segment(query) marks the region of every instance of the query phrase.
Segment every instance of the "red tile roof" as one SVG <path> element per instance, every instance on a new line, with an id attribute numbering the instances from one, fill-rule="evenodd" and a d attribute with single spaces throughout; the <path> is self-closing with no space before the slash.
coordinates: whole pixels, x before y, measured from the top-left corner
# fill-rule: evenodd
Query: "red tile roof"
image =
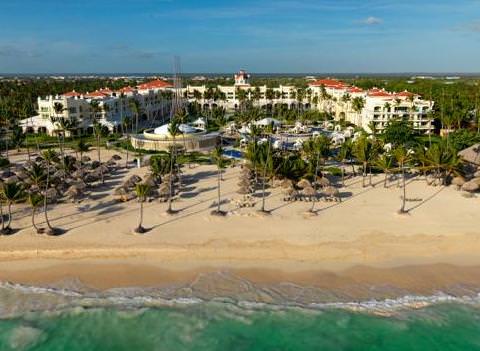
<path id="1" fill-rule="evenodd" d="M 359 93 L 363 92 L 363 89 L 356 87 L 352 87 L 348 89 L 348 92 L 351 93 Z"/>
<path id="2" fill-rule="evenodd" d="M 96 92 L 88 93 L 84 94 L 85 97 L 94 97 L 92 98 L 99 97 L 106 97 L 109 95 L 100 91 L 94 91 Z"/>
<path id="3" fill-rule="evenodd" d="M 396 96 L 401 97 L 408 97 L 417 96 L 417 95 L 407 91 L 402 91 L 404 92 L 397 93 Z"/>
<path id="4" fill-rule="evenodd" d="M 138 85 L 138 89 L 142 90 L 155 89 L 160 89 L 164 88 L 173 87 L 173 85 L 172 84 L 162 80 L 157 79 L 157 80 L 152 81 Z"/>
<path id="5" fill-rule="evenodd" d="M 131 87 L 127 86 L 128 87 L 124 87 L 116 91 L 119 93 L 132 93 L 136 90 Z"/>
<path id="6" fill-rule="evenodd" d="M 392 94 L 384 90 L 376 88 L 375 88 L 368 90 L 368 95 L 372 97 L 392 97 Z"/>
<path id="7" fill-rule="evenodd" d="M 79 96 L 82 94 L 77 92 L 76 93 L 73 89 L 73 91 L 62 94 L 65 97 L 74 97 Z"/>
<path id="8" fill-rule="evenodd" d="M 334 79 L 322 79 L 320 80 L 319 80 L 309 83 L 310 86 L 324 86 L 327 88 L 339 89 L 344 88 L 347 86 L 342 82 L 338 80 Z"/>

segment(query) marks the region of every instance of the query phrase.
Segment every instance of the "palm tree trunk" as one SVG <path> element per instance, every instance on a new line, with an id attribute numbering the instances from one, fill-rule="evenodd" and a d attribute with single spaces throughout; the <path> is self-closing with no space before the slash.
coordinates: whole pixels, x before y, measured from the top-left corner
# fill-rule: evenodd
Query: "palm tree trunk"
<path id="1" fill-rule="evenodd" d="M 402 175 L 403 189 L 402 206 L 400 210 L 401 213 L 405 213 L 406 195 L 406 183 L 405 174 L 405 170 L 402 164 Z"/>
<path id="2" fill-rule="evenodd" d="M 10 201 L 8 204 L 8 222 L 6 228 L 9 229 L 10 229 L 11 226 L 12 216 L 11 208 L 12 204 Z"/>
<path id="3" fill-rule="evenodd" d="M 170 163 L 170 169 L 169 188 L 168 207 L 167 213 L 171 213 L 172 211 L 172 207 L 173 187 L 173 172 L 175 153 L 176 147 L 175 138 L 173 138 L 173 146 L 171 158 Z"/>
<path id="4" fill-rule="evenodd" d="M 1 219 L 2 229 L 1 227 L 2 232 L 4 231 L 5 227 L 5 223 L 3 211 L 3 205 L 4 204 L 0 203 L 0 213 Z"/>
<path id="5" fill-rule="evenodd" d="M 104 175 L 101 162 L 100 145 L 100 136 L 98 132 L 96 137 L 97 141 L 97 150 L 98 160 L 100 164 L 100 169 L 101 181 L 103 185 L 104 183 Z"/>
<path id="6" fill-rule="evenodd" d="M 138 227 L 139 229 L 142 228 L 143 218 L 143 198 L 140 202 L 140 211 L 139 222 Z"/>
<path id="7" fill-rule="evenodd" d="M 36 207 L 32 207 L 32 212 L 31 219 L 32 225 L 36 231 L 37 235 L 40 231 L 35 222 L 35 219 Z"/>
<path id="8" fill-rule="evenodd" d="M 313 197 L 312 205 L 310 211 L 311 212 L 313 213 L 314 211 L 316 199 L 317 193 L 316 195 L 317 185 L 317 180 L 319 164 L 320 154 L 320 150 L 317 154 L 317 157 L 315 170 L 315 174 L 313 182 L 314 186 L 315 194 Z M 342 183 L 343 181 L 343 167 L 342 169 Z"/>
<path id="9" fill-rule="evenodd" d="M 384 188 L 387 188 L 387 182 L 388 174 L 386 170 L 385 169 L 384 180 Z"/>
<path id="10" fill-rule="evenodd" d="M 220 213 L 220 202 L 221 194 L 220 190 L 221 178 L 221 169 L 219 166 L 218 170 L 217 181 L 217 193 L 218 197 L 217 206 L 217 212 Z"/>
<path id="11" fill-rule="evenodd" d="M 363 162 L 362 173 L 362 187 L 366 187 L 365 179 L 366 177 L 366 173 L 367 163 L 365 162 Z"/>
<path id="12" fill-rule="evenodd" d="M 50 175 L 50 164 L 48 160 L 47 169 L 47 174 L 45 190 L 44 201 L 44 213 L 46 224 L 50 231 L 53 231 L 53 229 L 50 224 L 48 217 L 48 205 L 47 207 L 48 201 L 48 194 Z"/>

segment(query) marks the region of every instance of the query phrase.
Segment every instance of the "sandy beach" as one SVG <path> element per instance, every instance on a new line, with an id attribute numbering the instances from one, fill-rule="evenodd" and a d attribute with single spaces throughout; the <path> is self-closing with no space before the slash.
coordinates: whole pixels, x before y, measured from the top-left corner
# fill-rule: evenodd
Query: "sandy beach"
<path id="1" fill-rule="evenodd" d="M 132 229 L 137 225 L 139 206 L 138 202 L 118 203 L 111 195 L 113 189 L 131 174 L 146 175 L 148 168 L 119 169 L 116 174 L 108 178 L 104 187 L 94 190 L 88 198 L 79 203 L 63 203 L 52 206 L 49 216 L 53 225 L 67 231 L 63 236 L 55 237 L 35 234 L 30 225 L 30 210 L 23 205 L 15 206 L 13 227 L 19 229 L 14 235 L 0 237 L 0 280 L 29 284 L 50 284 L 67 279 L 78 279 L 89 286 L 101 289 L 123 286 L 155 286 L 194 281 L 199 273 L 227 271 L 257 283 L 289 282 L 335 290 L 347 286 L 375 286 L 390 285 L 421 294 L 463 286 L 473 291 L 480 286 L 480 232 L 475 224 L 480 206 L 478 198 L 466 198 L 452 187 L 430 187 L 420 177 L 410 180 L 407 189 L 409 215 L 399 215 L 401 190 L 394 180 L 386 190 L 383 186 L 383 176 L 373 177 L 374 187 L 362 188 L 361 177 L 348 179 L 341 190 L 342 203 L 318 202 L 316 216 L 305 215 L 311 204 L 303 202 L 283 202 L 281 188 L 268 189 L 267 208 L 272 211 L 271 216 L 258 216 L 254 209 L 236 209 L 231 200 L 241 197 L 236 193 L 240 167 L 227 168 L 221 186 L 223 210 L 229 210 L 229 215 L 223 218 L 210 216 L 212 205 L 216 198 L 216 168 L 212 166 L 191 166 L 184 169 L 184 187 L 179 201 L 174 203 L 177 214 L 170 216 L 165 214 L 167 204 L 154 201 L 145 204 L 144 224 L 148 231 L 145 235 L 133 234 Z M 112 156 L 113 150 L 102 151 L 105 160 Z M 38 222 L 43 221 L 43 214 L 38 213 Z"/>

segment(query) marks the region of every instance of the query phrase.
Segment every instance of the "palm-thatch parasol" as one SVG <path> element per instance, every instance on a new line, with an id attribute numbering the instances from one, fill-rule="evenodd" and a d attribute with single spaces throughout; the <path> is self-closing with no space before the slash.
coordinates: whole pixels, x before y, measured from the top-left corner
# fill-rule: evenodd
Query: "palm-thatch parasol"
<path id="1" fill-rule="evenodd" d="M 157 183 L 154 176 L 153 175 L 149 175 L 145 180 L 145 182 L 143 182 L 151 187 L 156 187 L 157 185 Z"/>
<path id="2" fill-rule="evenodd" d="M 310 182 L 306 179 L 302 179 L 297 183 L 297 187 L 301 188 L 302 189 L 307 187 L 311 187 L 312 186 Z"/>
<path id="3" fill-rule="evenodd" d="M 97 160 L 95 160 L 91 162 L 92 169 L 93 167 L 94 169 L 99 167 L 101 164 L 102 163 Z"/>
<path id="4" fill-rule="evenodd" d="M 339 193 L 338 189 L 332 186 L 329 186 L 325 187 L 324 191 L 323 191 L 326 196 L 333 197 L 339 197 Z"/>
<path id="5" fill-rule="evenodd" d="M 284 189 L 289 188 L 293 188 L 293 181 L 289 179 L 284 179 L 281 184 L 281 187 Z"/>
<path id="6" fill-rule="evenodd" d="M 86 183 L 81 180 L 79 181 L 75 181 L 77 182 L 72 183 L 72 186 L 74 186 L 81 190 L 82 191 L 84 191 L 87 187 Z"/>
<path id="7" fill-rule="evenodd" d="M 480 187 L 480 186 L 475 180 L 471 180 L 471 181 L 465 183 L 461 188 L 464 191 L 470 192 L 474 192 L 478 190 Z"/>
<path id="8" fill-rule="evenodd" d="M 121 160 L 122 158 L 120 155 L 116 154 L 114 154 L 111 158 L 112 160 L 117 161 Z"/>
<path id="9" fill-rule="evenodd" d="M 116 167 L 117 164 L 116 164 L 115 160 L 111 159 L 107 161 L 106 164 L 109 167 Z"/>
<path id="10" fill-rule="evenodd" d="M 314 188 L 310 186 L 311 187 L 307 187 L 303 188 L 302 193 L 304 196 L 311 197 L 316 195 L 316 192 Z"/>
<path id="11" fill-rule="evenodd" d="M 78 179 L 82 179 L 86 174 L 87 173 L 85 169 L 79 168 L 81 169 L 78 169 L 74 172 L 72 173 L 72 177 Z"/>
<path id="12" fill-rule="evenodd" d="M 91 158 L 89 156 L 85 155 L 86 156 L 82 156 L 81 161 L 85 163 L 86 162 L 90 162 L 91 160 Z"/>
<path id="13" fill-rule="evenodd" d="M 322 188 L 325 187 L 329 186 L 331 183 L 329 179 L 325 177 L 320 177 L 322 178 L 317 179 L 317 184 L 321 186 Z"/>
<path id="14" fill-rule="evenodd" d="M 84 175 L 83 179 L 85 183 L 91 183 L 95 182 L 99 180 L 99 177 L 92 173 L 91 173 Z"/>
<path id="15" fill-rule="evenodd" d="M 458 176 L 453 178 L 451 183 L 459 188 L 463 186 L 466 182 L 465 178 L 460 176 Z"/>
<path id="16" fill-rule="evenodd" d="M 236 184 L 240 187 L 249 187 L 251 184 L 250 180 L 246 179 L 242 179 Z"/>
<path id="17" fill-rule="evenodd" d="M 247 195 L 245 194 L 250 194 L 251 192 L 251 188 L 249 187 L 240 187 L 237 192 L 238 194 Z"/>
<path id="18" fill-rule="evenodd" d="M 71 185 L 67 190 L 65 193 L 65 194 L 68 198 L 72 198 L 74 199 L 80 197 L 83 193 L 83 189 L 76 185 Z"/>

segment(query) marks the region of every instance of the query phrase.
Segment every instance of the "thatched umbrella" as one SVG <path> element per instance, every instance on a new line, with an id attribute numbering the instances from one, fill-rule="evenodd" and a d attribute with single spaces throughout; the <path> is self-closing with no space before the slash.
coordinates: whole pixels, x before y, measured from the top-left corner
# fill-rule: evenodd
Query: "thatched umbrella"
<path id="1" fill-rule="evenodd" d="M 312 186 L 310 182 L 306 179 L 302 179 L 297 183 L 297 187 L 301 188 L 302 189 L 307 187 L 311 187 Z"/>
<path id="2" fill-rule="evenodd" d="M 82 155 L 81 161 L 85 163 L 88 162 L 92 161 L 91 160 L 91 158 L 89 156 L 85 155 L 83 157 Z"/>
<path id="3" fill-rule="evenodd" d="M 245 194 L 250 194 L 251 192 L 251 188 L 249 187 L 240 187 L 237 192 L 238 194 L 247 195 Z"/>
<path id="4" fill-rule="evenodd" d="M 302 194 L 307 197 L 312 197 L 316 195 L 316 192 L 314 188 L 312 187 L 306 187 L 302 190 Z"/>
<path id="5" fill-rule="evenodd" d="M 132 175 L 132 176 L 128 178 L 128 182 L 130 182 L 136 184 L 141 182 L 142 180 L 142 178 L 140 176 L 136 175 Z"/>
<path id="6" fill-rule="evenodd" d="M 339 193 L 338 189 L 332 186 L 327 186 L 323 191 L 326 196 L 331 197 L 339 197 Z"/>
<path id="7" fill-rule="evenodd" d="M 94 169 L 99 167 L 101 164 L 102 163 L 97 160 L 95 160 L 91 162 L 92 169 L 93 167 Z"/>
<path id="8" fill-rule="evenodd" d="M 44 195 L 47 196 L 49 204 L 50 203 L 55 203 L 57 201 L 58 193 L 56 189 L 54 188 L 49 188 Z"/>
<path id="9" fill-rule="evenodd" d="M 329 179 L 325 177 L 322 177 L 317 180 L 317 184 L 323 188 L 324 187 L 326 187 L 330 185 L 331 183 Z"/>
<path id="10" fill-rule="evenodd" d="M 122 158 L 120 155 L 116 154 L 114 154 L 111 158 L 112 160 L 117 161 L 121 160 Z"/>
<path id="11" fill-rule="evenodd" d="M 82 196 L 83 194 L 83 189 L 76 185 L 71 185 L 67 190 L 65 193 L 66 196 L 74 200 Z"/>
<path id="12" fill-rule="evenodd" d="M 157 183 L 154 176 L 153 175 L 149 175 L 145 180 L 145 182 L 144 183 L 148 185 L 152 188 L 157 186 Z"/>
<path id="13" fill-rule="evenodd" d="M 251 184 L 250 180 L 244 179 L 242 179 L 236 184 L 240 187 L 249 187 Z"/>
<path id="14" fill-rule="evenodd" d="M 79 181 L 75 181 L 77 182 L 72 183 L 72 186 L 74 186 L 81 190 L 82 191 L 84 191 L 87 187 L 86 183 L 81 180 Z"/>
<path id="15" fill-rule="evenodd" d="M 473 180 L 470 181 L 465 183 L 461 188 L 464 191 L 470 192 L 474 192 L 478 190 L 480 187 L 480 185 L 476 182 Z"/>
<path id="16" fill-rule="evenodd" d="M 116 160 L 111 159 L 109 160 L 105 163 L 107 165 L 105 166 L 112 167 L 116 167 L 117 165 L 115 161 Z"/>
<path id="17" fill-rule="evenodd" d="M 293 181 L 289 179 L 284 179 L 281 184 L 281 187 L 284 189 L 293 188 Z"/>
<path id="18" fill-rule="evenodd" d="M 87 171 L 85 169 L 79 168 L 81 169 L 78 169 L 74 172 L 71 174 L 73 178 L 80 179 L 81 179 L 86 175 Z"/>
<path id="19" fill-rule="evenodd" d="M 462 187 L 466 182 L 465 178 L 458 176 L 453 178 L 451 184 L 457 186 L 458 189 Z"/>
<path id="20" fill-rule="evenodd" d="M 84 175 L 83 179 L 85 183 L 91 183 L 95 182 L 99 180 L 99 177 L 92 173 L 91 173 Z"/>
<path id="21" fill-rule="evenodd" d="M 128 194 L 129 192 L 129 191 L 126 187 L 122 185 L 114 190 L 113 194 L 117 196 L 123 196 Z"/>

